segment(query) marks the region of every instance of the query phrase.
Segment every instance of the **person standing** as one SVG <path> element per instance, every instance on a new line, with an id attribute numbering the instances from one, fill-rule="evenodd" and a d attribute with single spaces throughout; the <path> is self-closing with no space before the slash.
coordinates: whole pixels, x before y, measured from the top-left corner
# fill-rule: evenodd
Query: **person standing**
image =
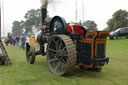
<path id="1" fill-rule="evenodd" d="M 13 39 L 14 38 L 10 37 L 10 45 L 13 45 Z"/>
<path id="2" fill-rule="evenodd" d="M 17 37 L 13 36 L 13 46 L 15 46 L 16 42 L 16 38 Z"/>
<path id="3" fill-rule="evenodd" d="M 16 45 L 19 46 L 19 37 L 17 35 L 16 40 Z"/>
<path id="4" fill-rule="evenodd" d="M 8 46 L 9 42 L 8 36 L 6 39 L 5 37 L 5 45 Z"/>
<path id="5" fill-rule="evenodd" d="M 22 34 L 21 41 L 21 48 L 24 49 L 25 49 L 25 48 L 26 36 L 25 38 L 24 34 Z"/>

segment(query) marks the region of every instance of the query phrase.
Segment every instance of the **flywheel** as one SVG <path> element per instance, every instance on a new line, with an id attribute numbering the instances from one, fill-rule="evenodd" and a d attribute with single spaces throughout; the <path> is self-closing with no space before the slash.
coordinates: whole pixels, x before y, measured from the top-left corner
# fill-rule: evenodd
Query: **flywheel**
<path id="1" fill-rule="evenodd" d="M 50 34 L 51 36 L 57 34 L 66 34 L 67 32 L 67 26 L 66 22 L 64 18 L 59 16 L 55 16 L 51 21 L 50 24 Z"/>

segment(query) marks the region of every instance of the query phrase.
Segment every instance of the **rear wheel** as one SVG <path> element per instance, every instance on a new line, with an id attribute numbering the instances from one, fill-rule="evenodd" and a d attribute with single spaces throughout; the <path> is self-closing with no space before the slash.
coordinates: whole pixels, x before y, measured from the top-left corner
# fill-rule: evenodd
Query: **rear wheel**
<path id="1" fill-rule="evenodd" d="M 57 75 L 63 75 L 74 69 L 77 62 L 77 57 L 76 48 L 73 42 L 68 36 L 64 35 L 56 35 L 52 37 L 51 37 L 48 43 L 47 52 L 47 60 L 49 67 L 51 71 L 52 72 Z"/>

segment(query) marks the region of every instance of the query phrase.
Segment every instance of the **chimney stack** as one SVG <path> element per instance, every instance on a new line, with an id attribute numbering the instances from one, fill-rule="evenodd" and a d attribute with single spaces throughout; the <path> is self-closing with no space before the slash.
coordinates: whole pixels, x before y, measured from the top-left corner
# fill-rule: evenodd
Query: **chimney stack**
<path id="1" fill-rule="evenodd" d="M 45 20 L 47 16 L 47 12 L 48 0 L 41 0 L 41 5 L 42 3 L 41 8 L 41 12 L 42 22 L 42 26 L 45 22 Z"/>

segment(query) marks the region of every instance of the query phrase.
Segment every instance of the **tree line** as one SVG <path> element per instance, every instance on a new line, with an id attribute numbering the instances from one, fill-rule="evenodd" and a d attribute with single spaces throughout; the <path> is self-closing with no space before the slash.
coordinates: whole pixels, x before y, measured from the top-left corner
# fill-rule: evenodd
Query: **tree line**
<path id="1" fill-rule="evenodd" d="M 32 9 L 30 10 L 26 13 L 25 14 L 24 18 L 26 19 L 24 20 L 19 21 L 15 21 L 11 24 L 13 24 L 12 29 L 12 34 L 18 36 L 22 34 L 23 32 L 28 33 L 33 33 L 33 29 L 36 29 L 37 31 L 40 30 L 41 22 L 41 10 L 39 9 Z M 51 20 L 51 16 L 50 18 L 48 14 L 47 17 L 47 21 L 50 21 Z"/>
<path id="2" fill-rule="evenodd" d="M 121 9 L 117 11 L 111 16 L 113 17 L 109 19 L 107 23 L 107 28 L 106 28 L 103 30 L 112 31 L 122 27 L 128 27 L 128 12 L 125 10 L 121 10 Z"/>
<path id="3" fill-rule="evenodd" d="M 26 34 L 27 33 L 33 33 L 33 29 L 36 29 L 37 31 L 40 30 L 41 22 L 41 10 L 39 9 L 32 9 L 30 10 L 26 13 L 24 17 L 26 19 L 24 20 L 19 21 L 15 21 L 11 24 L 13 24 L 12 29 L 12 34 L 14 35 L 18 35 L 18 36 L 22 34 L 24 30 Z M 125 10 L 120 10 L 122 9 L 118 10 L 112 15 L 112 18 L 108 19 L 107 23 L 107 27 L 103 30 L 107 31 L 112 31 L 122 27 L 128 27 L 128 12 Z M 97 27 L 97 24 L 94 22 L 96 21 L 88 20 L 82 23 L 82 24 L 88 28 L 91 28 L 93 24 L 93 27 Z M 48 14 L 47 16 L 47 21 L 49 21 L 50 23 L 51 18 Z"/>

